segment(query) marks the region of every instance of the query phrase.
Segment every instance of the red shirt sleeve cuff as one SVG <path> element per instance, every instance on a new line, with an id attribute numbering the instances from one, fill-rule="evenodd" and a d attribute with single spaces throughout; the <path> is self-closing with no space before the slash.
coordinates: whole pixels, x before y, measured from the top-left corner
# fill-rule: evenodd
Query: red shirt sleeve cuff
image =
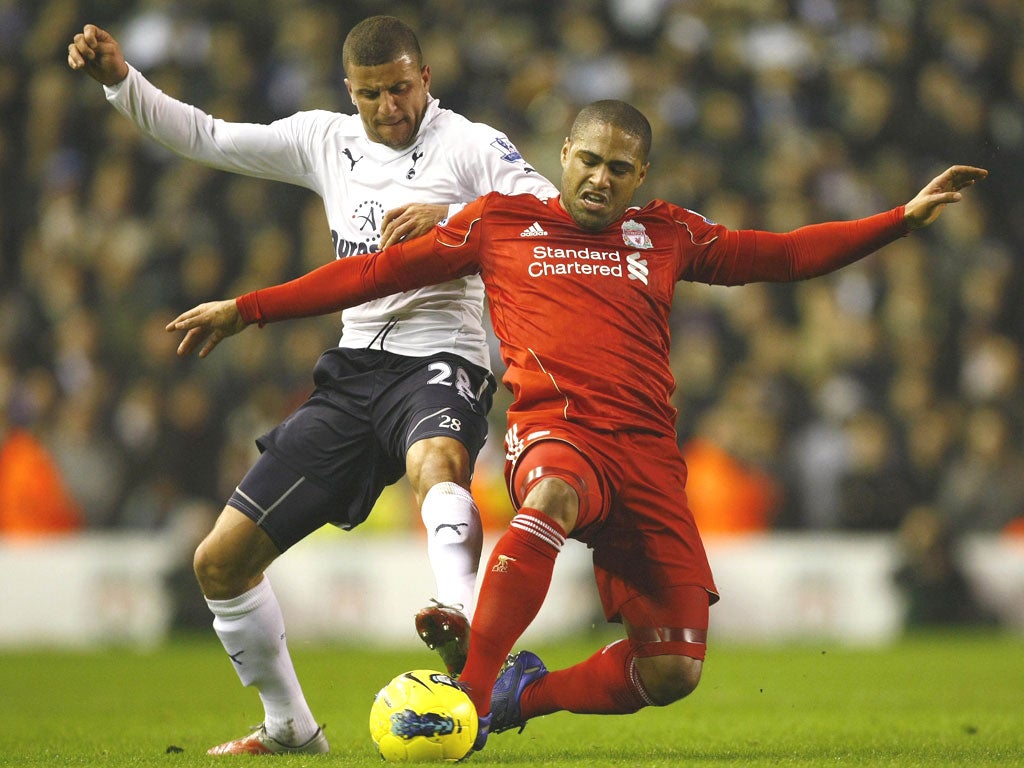
<path id="1" fill-rule="evenodd" d="M 906 220 L 905 211 L 905 205 L 900 205 L 894 210 L 902 227 L 902 234 L 905 236 L 909 234 L 911 230 Z"/>
<path id="2" fill-rule="evenodd" d="M 261 311 L 257 295 L 258 291 L 254 291 L 242 295 L 236 298 L 236 306 L 241 316 L 247 324 L 258 323 L 261 328 L 266 324 L 266 322 Z"/>

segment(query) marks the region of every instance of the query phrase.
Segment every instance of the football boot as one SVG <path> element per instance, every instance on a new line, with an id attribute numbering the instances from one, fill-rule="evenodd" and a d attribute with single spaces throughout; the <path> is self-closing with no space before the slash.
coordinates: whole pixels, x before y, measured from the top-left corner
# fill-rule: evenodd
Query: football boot
<path id="1" fill-rule="evenodd" d="M 416 631 L 426 645 L 439 654 L 447 669 L 449 675 L 455 678 L 461 673 L 465 665 L 468 653 L 470 628 L 470 622 L 462 611 L 460 606 L 451 606 L 443 604 L 436 600 L 432 600 L 433 604 L 419 611 L 415 617 Z"/>
<path id="2" fill-rule="evenodd" d="M 267 733 L 265 723 L 253 728 L 248 736 L 221 744 L 209 749 L 206 754 L 215 755 L 256 755 L 292 753 L 311 754 L 328 753 L 331 749 L 321 726 L 310 739 L 298 746 L 290 746 L 277 741 Z"/>
<path id="3" fill-rule="evenodd" d="M 488 724 L 488 733 L 499 733 L 514 728 L 519 728 L 520 732 L 525 728 L 526 720 L 522 718 L 520 703 L 524 690 L 531 684 L 548 674 L 548 669 L 537 655 L 528 651 L 521 651 L 516 654 L 510 655 L 499 673 L 492 692 L 490 718 Z"/>

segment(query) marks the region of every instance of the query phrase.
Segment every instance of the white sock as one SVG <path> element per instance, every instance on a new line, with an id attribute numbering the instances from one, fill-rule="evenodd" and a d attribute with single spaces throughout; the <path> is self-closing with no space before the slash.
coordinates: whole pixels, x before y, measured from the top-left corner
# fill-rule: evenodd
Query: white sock
<path id="1" fill-rule="evenodd" d="M 265 576 L 256 587 L 234 598 L 223 600 L 206 600 L 215 617 L 213 626 L 231 660 L 243 686 L 256 686 L 265 709 L 265 723 L 268 734 L 281 743 L 292 746 L 303 744 L 315 734 L 318 726 L 304 697 L 287 648 L 283 616 L 279 604 L 268 580 Z"/>
<path id="2" fill-rule="evenodd" d="M 467 617 L 471 619 L 475 602 L 475 588 L 482 547 L 483 536 L 480 515 L 471 495 L 467 490 L 452 482 L 442 482 L 431 487 L 424 498 L 421 513 L 428 537 L 428 557 L 436 580 L 437 600 L 446 605 L 461 604 Z"/>

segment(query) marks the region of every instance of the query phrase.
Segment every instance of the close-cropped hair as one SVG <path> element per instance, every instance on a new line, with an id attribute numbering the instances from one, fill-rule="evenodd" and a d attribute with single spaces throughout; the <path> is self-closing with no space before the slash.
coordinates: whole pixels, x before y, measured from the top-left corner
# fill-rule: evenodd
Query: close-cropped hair
<path id="1" fill-rule="evenodd" d="M 421 49 L 415 32 L 401 20 L 392 16 L 379 15 L 367 18 L 355 25 L 346 36 L 342 51 L 342 64 L 347 71 L 350 66 L 377 66 L 395 61 L 407 55 L 418 69 L 423 66 Z"/>
<path id="2" fill-rule="evenodd" d="M 570 139 L 575 141 L 586 127 L 595 124 L 610 124 L 641 141 L 642 161 L 646 161 L 651 149 L 652 139 L 651 125 L 645 115 L 633 106 L 623 101 L 608 99 L 594 102 L 582 108 L 574 120 L 570 134 Z"/>

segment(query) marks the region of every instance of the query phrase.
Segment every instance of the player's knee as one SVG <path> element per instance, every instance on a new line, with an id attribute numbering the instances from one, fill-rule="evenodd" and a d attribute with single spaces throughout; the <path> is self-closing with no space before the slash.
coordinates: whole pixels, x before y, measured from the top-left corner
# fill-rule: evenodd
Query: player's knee
<path id="1" fill-rule="evenodd" d="M 468 489 L 471 475 L 471 459 L 465 446 L 456 440 L 445 437 L 436 437 L 417 441 L 410 447 L 406 457 L 406 473 L 417 499 L 417 503 L 421 506 L 428 491 L 438 483 L 451 482 Z"/>
<path id="2" fill-rule="evenodd" d="M 644 687 L 656 704 L 666 705 L 686 697 L 696 689 L 700 681 L 703 666 L 700 660 L 680 655 L 660 655 L 648 657 L 637 657 L 636 662 L 637 670 Z"/>
<path id="3" fill-rule="evenodd" d="M 193 569 L 204 595 L 210 599 L 221 600 L 236 597 L 255 587 L 261 581 L 264 571 L 282 552 L 272 539 L 247 516 L 228 505 L 223 511 L 213 529 L 198 546 L 193 557 Z"/>
<path id="4" fill-rule="evenodd" d="M 531 487 L 524 500 L 523 505 L 543 512 L 556 522 L 568 533 L 574 529 L 579 515 L 579 498 L 575 489 L 559 477 L 545 477 Z"/>
<path id="5" fill-rule="evenodd" d="M 222 567 L 214 556 L 208 539 L 204 539 L 196 549 L 193 559 L 193 570 L 200 588 L 205 596 L 211 597 L 219 591 L 218 586 L 223 580 Z"/>
<path id="6" fill-rule="evenodd" d="M 231 556 L 211 537 L 207 537 L 196 549 L 193 560 L 193 569 L 204 596 L 210 599 L 229 599 L 243 593 L 259 582 L 259 574 L 254 578 L 254 574 L 247 573 L 241 562 Z"/>

